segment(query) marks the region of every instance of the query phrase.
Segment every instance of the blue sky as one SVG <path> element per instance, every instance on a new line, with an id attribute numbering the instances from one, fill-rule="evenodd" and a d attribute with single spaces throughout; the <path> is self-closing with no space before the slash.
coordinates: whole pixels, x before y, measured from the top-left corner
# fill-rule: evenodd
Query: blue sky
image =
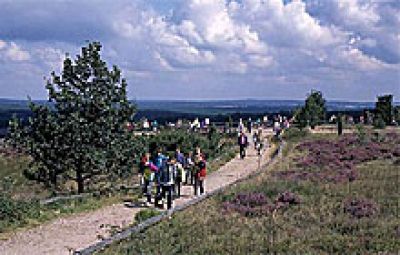
<path id="1" fill-rule="evenodd" d="M 108 63 L 118 65 L 128 81 L 129 97 L 135 99 L 230 99 L 248 98 L 269 99 L 302 99 L 312 89 L 321 90 L 328 99 L 339 100 L 374 101 L 377 95 L 392 93 L 399 102 L 400 95 L 400 0 L 291 0 L 84 0 L 0 0 L 0 97 L 25 99 L 28 95 L 35 99 L 45 99 L 44 78 L 53 70 L 59 72 L 66 52 L 75 55 L 87 40 L 97 40 L 103 44 L 103 56 Z"/>

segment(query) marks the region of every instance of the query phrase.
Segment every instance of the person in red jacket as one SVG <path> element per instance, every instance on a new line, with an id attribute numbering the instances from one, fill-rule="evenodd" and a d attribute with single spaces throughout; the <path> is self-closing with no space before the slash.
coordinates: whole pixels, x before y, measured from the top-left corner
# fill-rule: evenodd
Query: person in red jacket
<path id="1" fill-rule="evenodd" d="M 206 161 L 204 157 L 200 154 L 196 155 L 196 166 L 197 170 L 195 175 L 194 192 L 195 196 L 199 195 L 198 194 L 198 190 L 200 191 L 200 195 L 204 194 L 204 181 L 206 177 L 207 172 L 206 167 Z"/>

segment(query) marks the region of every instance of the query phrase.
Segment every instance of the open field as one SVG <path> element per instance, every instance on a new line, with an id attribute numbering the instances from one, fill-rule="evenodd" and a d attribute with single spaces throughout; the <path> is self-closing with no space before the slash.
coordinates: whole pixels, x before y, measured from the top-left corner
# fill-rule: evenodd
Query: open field
<path id="1" fill-rule="evenodd" d="M 381 141 L 371 140 L 363 145 L 358 143 L 354 136 L 338 139 L 332 135 L 311 135 L 306 140 L 300 139 L 289 142 L 284 160 L 268 168 L 263 175 L 230 189 L 223 194 L 210 199 L 184 211 L 138 235 L 133 236 L 128 240 L 111 246 L 100 254 L 397 254 L 400 250 L 399 185 L 400 170 L 399 155 L 397 151 L 399 135 L 395 136 L 380 136 Z M 313 152 L 304 149 L 313 147 L 323 143 L 333 145 L 342 143 L 346 140 L 354 139 L 352 144 L 345 143 L 343 153 L 339 152 L 333 155 L 338 158 L 338 162 L 317 167 L 318 162 L 303 165 L 302 159 L 311 159 Z M 377 156 L 364 155 L 363 148 L 376 145 L 377 150 L 372 152 Z M 350 157 L 345 156 L 357 151 L 363 151 Z"/>

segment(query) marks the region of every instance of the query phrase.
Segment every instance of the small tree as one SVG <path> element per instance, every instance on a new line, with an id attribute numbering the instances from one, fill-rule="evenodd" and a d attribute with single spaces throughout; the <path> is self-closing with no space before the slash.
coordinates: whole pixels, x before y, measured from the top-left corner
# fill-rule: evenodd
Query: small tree
<path id="1" fill-rule="evenodd" d="M 392 105 L 393 101 L 393 95 L 386 95 L 382 96 L 378 96 L 375 109 L 375 118 L 377 118 L 380 116 L 387 126 L 392 124 L 393 114 L 393 109 Z M 375 122 L 378 120 L 374 120 Z"/>
<path id="2" fill-rule="evenodd" d="M 296 112 L 296 117 L 300 125 L 300 127 L 304 127 L 309 125 L 313 129 L 325 120 L 326 112 L 326 108 L 325 104 L 326 102 L 322 95 L 321 91 L 313 91 L 308 96 L 303 107 Z"/>
<path id="3" fill-rule="evenodd" d="M 394 114 L 394 118 L 397 124 L 400 125 L 400 106 L 396 106 L 395 108 L 394 106 L 394 112 L 393 110 Z"/>
<path id="4" fill-rule="evenodd" d="M 58 76 L 53 72 L 46 86 L 52 107 L 30 103 L 30 108 L 34 114 L 25 128 L 15 119 L 11 122 L 9 139 L 10 143 L 23 148 L 33 159 L 30 169 L 33 176 L 40 180 L 57 186 L 57 178 L 60 174 L 65 180 L 72 179 L 78 183 L 78 192 L 83 193 L 86 182 L 96 176 L 101 175 L 111 176 L 120 175 L 130 170 L 132 166 L 132 149 L 130 135 L 126 129 L 126 123 L 132 119 L 135 109 L 127 99 L 127 82 L 121 78 L 121 71 L 115 66 L 110 70 L 100 56 L 101 47 L 100 43 L 94 42 L 83 48 L 80 55 L 74 60 L 67 56 L 64 61 L 62 73 Z"/>

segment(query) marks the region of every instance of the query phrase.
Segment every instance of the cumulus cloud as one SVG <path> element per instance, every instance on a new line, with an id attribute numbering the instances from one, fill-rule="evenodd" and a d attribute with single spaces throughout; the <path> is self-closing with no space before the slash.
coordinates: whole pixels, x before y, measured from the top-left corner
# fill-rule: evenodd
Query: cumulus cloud
<path id="1" fill-rule="evenodd" d="M 7 60 L 19 62 L 29 60 L 31 56 L 30 56 L 29 52 L 24 50 L 18 45 L 14 42 L 10 42 L 0 41 L 0 52 L 3 58 Z"/>
<path id="2" fill-rule="evenodd" d="M 187 83 L 188 94 L 207 93 L 203 86 L 210 85 L 209 96 L 215 96 L 217 91 L 222 96 L 228 96 L 235 89 L 253 91 L 258 97 L 264 88 L 275 93 L 293 91 L 302 94 L 313 86 L 322 89 L 335 83 L 338 88 L 353 81 L 353 87 L 384 83 L 389 92 L 398 85 L 400 65 L 400 4 L 394 0 L 381 1 L 367 0 L 290 0 L 192 0 L 178 1 L 140 0 L 136 1 L 118 0 L 113 2 L 90 0 L 83 2 L 72 1 L 26 0 L 17 2 L 5 0 L 0 11 L 0 39 L 0 58 L 16 62 L 27 62 L 34 69 L 40 68 L 45 76 L 51 69 L 59 69 L 65 52 L 75 52 L 87 40 L 100 40 L 104 46 L 104 55 L 111 63 L 119 65 L 127 76 L 132 78 L 139 87 L 136 91 L 140 95 L 148 96 L 149 83 L 153 85 L 154 92 L 159 93 L 161 84 L 175 88 Z M 363 74 L 369 72 L 368 81 Z M 0 76 L 0 83 L 5 82 Z M 327 89 L 333 94 L 333 89 Z M 369 87 L 371 92 L 376 91 Z"/>

